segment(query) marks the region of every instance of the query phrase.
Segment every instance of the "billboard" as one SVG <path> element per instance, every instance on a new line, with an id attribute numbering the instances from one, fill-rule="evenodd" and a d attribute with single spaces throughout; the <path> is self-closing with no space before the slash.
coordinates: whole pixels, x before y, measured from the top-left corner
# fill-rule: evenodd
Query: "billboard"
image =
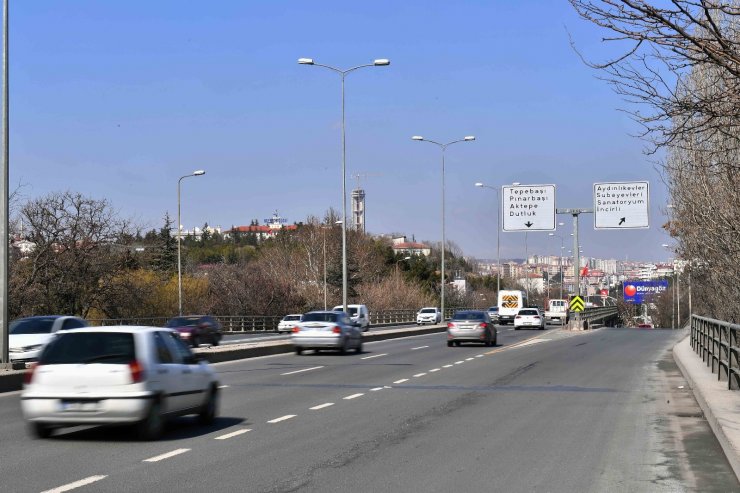
<path id="1" fill-rule="evenodd" d="M 655 296 L 664 292 L 668 289 L 668 280 L 659 280 L 657 281 L 625 281 L 623 288 L 624 301 L 628 303 L 633 303 L 640 304 L 653 301 Z"/>

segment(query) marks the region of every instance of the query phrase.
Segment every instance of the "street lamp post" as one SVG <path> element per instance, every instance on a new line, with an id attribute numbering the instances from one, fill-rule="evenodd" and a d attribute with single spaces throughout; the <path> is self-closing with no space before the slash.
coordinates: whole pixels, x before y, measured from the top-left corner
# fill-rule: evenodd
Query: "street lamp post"
<path id="1" fill-rule="evenodd" d="M 381 66 L 389 66 L 391 62 L 387 59 L 375 59 L 373 63 L 356 66 L 345 70 L 323 64 L 315 63 L 313 59 L 309 58 L 299 58 L 298 63 L 304 65 L 311 65 L 325 68 L 337 73 L 341 76 L 341 110 L 342 116 L 341 121 L 342 170 L 342 256 L 343 310 L 347 312 L 348 273 L 347 264 L 347 220 L 346 167 L 346 149 L 345 126 L 345 81 L 346 75 L 353 71 L 366 67 Z"/>
<path id="2" fill-rule="evenodd" d="M 327 262 L 326 257 L 326 231 L 327 227 L 334 227 L 330 225 L 328 226 L 322 226 L 323 238 L 323 272 L 324 294 L 324 311 L 327 311 L 328 306 L 327 303 L 327 270 L 326 266 Z M 343 221 L 335 221 L 335 225 L 343 224 Z"/>
<path id="3" fill-rule="evenodd" d="M 205 170 L 197 170 L 190 174 L 180 177 L 178 181 L 177 192 L 177 234 L 178 256 L 178 314 L 182 317 L 182 279 L 181 256 L 181 240 L 182 242 L 181 231 L 181 183 L 184 178 L 190 177 L 201 176 L 205 174 Z"/>
<path id="4" fill-rule="evenodd" d="M 480 182 L 476 182 L 474 186 L 481 188 L 488 188 L 493 190 L 496 192 L 497 212 L 497 297 L 500 290 L 501 267 L 500 262 L 500 219 L 501 215 L 500 212 L 501 204 L 499 198 L 499 189 L 491 186 L 486 185 Z"/>
<path id="5" fill-rule="evenodd" d="M 555 237 L 559 238 L 561 242 L 561 246 L 559 263 L 560 269 L 559 268 L 560 274 L 560 299 L 563 299 L 563 272 L 562 268 L 563 260 L 563 255 L 562 255 L 564 248 L 564 238 L 560 235 L 555 234 L 553 233 L 549 233 L 548 236 Z"/>
<path id="6" fill-rule="evenodd" d="M 436 145 L 441 149 L 442 181 L 441 185 L 442 199 L 441 215 L 442 221 L 442 236 L 441 259 L 441 309 L 442 319 L 445 320 L 445 246 L 446 242 L 445 233 L 445 152 L 447 147 L 456 143 L 476 140 L 474 136 L 466 136 L 462 139 L 449 142 L 444 144 L 418 136 L 412 136 L 412 140 L 423 142 L 428 142 Z"/>

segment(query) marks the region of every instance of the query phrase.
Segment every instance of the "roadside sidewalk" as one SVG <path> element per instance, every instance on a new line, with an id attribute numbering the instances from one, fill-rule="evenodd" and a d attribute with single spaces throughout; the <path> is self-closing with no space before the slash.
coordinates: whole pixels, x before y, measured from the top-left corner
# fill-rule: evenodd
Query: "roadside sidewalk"
<path id="1" fill-rule="evenodd" d="M 702 360 L 699 354 L 694 352 L 690 344 L 690 337 L 688 336 L 674 346 L 673 351 L 674 359 L 684 375 L 690 386 L 696 399 L 720 444 L 736 476 L 740 479 L 740 390 L 729 391 L 727 381 L 718 381 L 717 374 L 713 374 L 708 366 Z"/>

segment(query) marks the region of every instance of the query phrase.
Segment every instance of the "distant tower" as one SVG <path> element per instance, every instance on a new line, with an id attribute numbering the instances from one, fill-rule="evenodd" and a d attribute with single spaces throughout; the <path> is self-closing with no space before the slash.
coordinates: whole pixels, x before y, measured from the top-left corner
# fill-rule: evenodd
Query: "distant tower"
<path id="1" fill-rule="evenodd" d="M 365 231 L 365 190 L 358 188 L 351 191 L 351 197 L 352 224 L 355 229 L 364 233 Z"/>

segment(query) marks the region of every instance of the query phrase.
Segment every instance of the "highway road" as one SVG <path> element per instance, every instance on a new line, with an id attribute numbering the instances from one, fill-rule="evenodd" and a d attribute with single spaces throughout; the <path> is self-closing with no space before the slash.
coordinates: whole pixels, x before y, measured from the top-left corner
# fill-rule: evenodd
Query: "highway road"
<path id="1" fill-rule="evenodd" d="M 266 331 L 262 332 L 251 332 L 227 334 L 223 336 L 221 343 L 223 345 L 246 343 L 275 340 L 285 340 L 289 339 L 289 333 L 281 333 Z M 372 327 L 368 330 L 371 331 L 378 329 L 390 329 L 416 327 L 418 326 L 414 323 L 411 323 L 403 325 L 385 326 L 381 327 Z"/>
<path id="2" fill-rule="evenodd" d="M 0 490 L 17 492 L 66 491 L 133 491 L 367 492 L 534 491 L 563 492 L 585 491 L 740 491 L 739 485 L 669 352 L 685 331 L 604 328 L 586 332 L 565 332 L 553 327 L 545 331 L 515 331 L 502 327 L 497 348 L 474 345 L 446 348 L 444 333 L 367 343 L 364 354 L 342 356 L 335 354 L 280 355 L 216 364 L 223 386 L 221 416 L 212 427 L 200 427 L 190 418 L 179 418 L 160 442 L 135 442 L 126 429 L 79 428 L 66 430 L 49 441 L 28 439 L 20 413 L 18 393 L 0 396 Z"/>

